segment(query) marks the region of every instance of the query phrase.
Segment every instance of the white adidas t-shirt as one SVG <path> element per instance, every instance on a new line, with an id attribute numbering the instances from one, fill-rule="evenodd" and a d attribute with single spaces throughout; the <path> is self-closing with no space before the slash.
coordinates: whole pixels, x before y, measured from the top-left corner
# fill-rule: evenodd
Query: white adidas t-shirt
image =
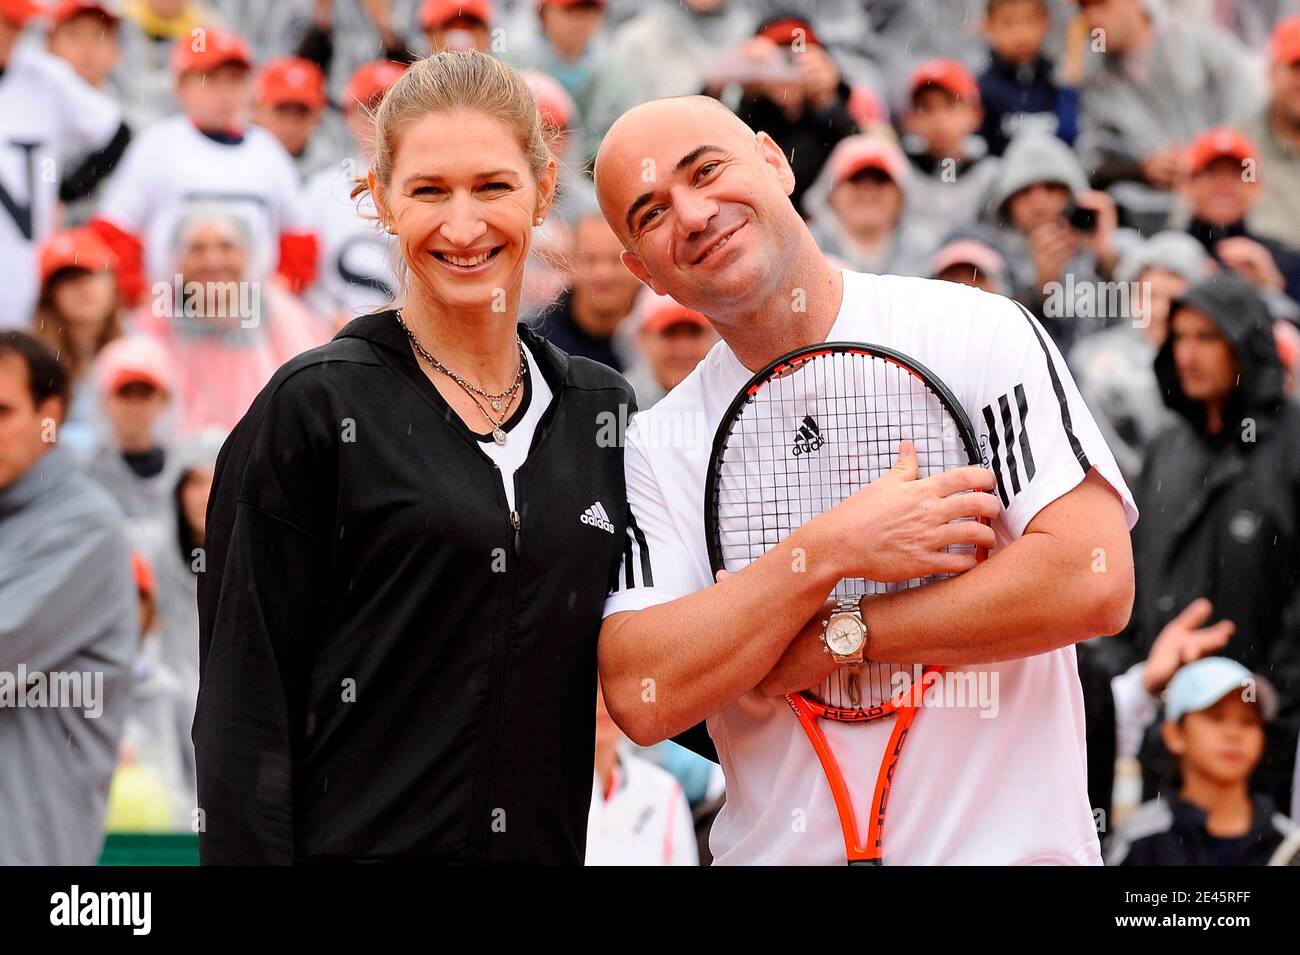
<path id="1" fill-rule="evenodd" d="M 353 169 L 346 164 L 334 164 L 315 173 L 308 181 L 305 192 L 313 227 L 319 239 L 318 265 L 315 283 L 306 297 L 317 311 L 336 321 L 346 320 L 382 307 L 393 299 L 397 285 L 389 260 L 392 238 L 376 225 L 373 201 L 368 194 L 352 199 L 353 176 L 365 175 L 367 168 Z"/>
<path id="2" fill-rule="evenodd" d="M 268 278 L 278 266 L 280 234 L 310 231 L 299 176 L 288 153 L 274 136 L 258 126 L 249 126 L 238 144 L 219 143 L 200 132 L 186 116 L 166 118 L 147 128 L 131 143 L 120 165 L 107 182 L 98 215 L 144 242 L 145 272 L 150 281 L 173 281 L 176 231 L 187 212 L 198 205 L 218 205 L 242 218 L 251 239 L 250 261 L 246 276 L 251 280 Z"/>
<path id="3" fill-rule="evenodd" d="M 918 714 L 894 777 L 885 832 L 885 858 L 895 864 L 1100 863 L 1099 845 L 1086 792 L 1084 712 L 1073 646 L 997 665 L 965 668 L 991 690 L 997 707 L 928 707 Z M 922 363 L 949 387 L 973 424 L 986 465 L 997 473 L 1006 510 L 994 522 L 998 550 L 1019 537 L 1038 511 L 1076 486 L 1091 466 L 1122 496 L 1130 527 L 1138 514 L 1122 478 L 1057 349 L 1037 322 L 1010 300 L 949 282 L 844 272 L 843 304 L 827 339 L 887 345 Z M 752 375 L 721 341 L 689 376 L 654 407 L 635 416 L 627 430 L 625 463 L 630 514 L 625 562 L 604 614 L 639 610 L 693 593 L 712 584 L 705 537 L 704 490 L 713 435 L 730 402 Z M 727 779 L 727 800 L 711 831 L 711 848 L 719 864 L 844 864 L 844 848 L 836 808 L 812 747 L 785 701 L 747 694 L 707 720 Z M 862 831 L 892 720 L 861 725 L 823 724 L 851 788 Z M 1005 432 L 1015 433 L 1016 464 L 1007 460 Z M 1001 440 L 990 441 L 990 423 Z"/>
<path id="4" fill-rule="evenodd" d="M 585 862 L 586 866 L 620 866 L 633 865 L 656 866 L 699 865 L 698 850 L 690 809 L 680 784 L 672 774 L 646 759 L 634 755 L 625 747 L 620 747 L 619 762 L 614 772 L 614 785 L 607 795 L 603 790 L 598 776 L 593 776 L 593 790 L 589 813 Z"/>
<path id="5" fill-rule="evenodd" d="M 4 280 L 0 285 L 0 328 L 29 325 L 38 290 L 36 247 L 52 231 L 61 180 L 67 171 L 64 165 L 68 158 L 106 147 L 122 122 L 122 110 L 113 100 L 80 79 L 66 62 L 27 45 L 14 47 L 0 80 L 0 260 L 4 265 Z"/>

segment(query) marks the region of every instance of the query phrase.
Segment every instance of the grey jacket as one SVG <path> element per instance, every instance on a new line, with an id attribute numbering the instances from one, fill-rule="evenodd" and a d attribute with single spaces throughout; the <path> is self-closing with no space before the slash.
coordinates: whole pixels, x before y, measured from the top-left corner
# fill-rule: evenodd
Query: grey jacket
<path id="1" fill-rule="evenodd" d="M 0 495 L 0 864 L 87 865 L 95 863 L 101 847 L 108 790 L 117 760 L 119 738 L 129 705 L 130 673 L 138 636 L 136 595 L 121 513 L 105 491 L 77 470 L 68 449 L 56 445 Z M 33 687 L 48 686 L 43 702 L 33 696 Z M 62 684 L 66 692 L 54 693 L 53 685 Z"/>

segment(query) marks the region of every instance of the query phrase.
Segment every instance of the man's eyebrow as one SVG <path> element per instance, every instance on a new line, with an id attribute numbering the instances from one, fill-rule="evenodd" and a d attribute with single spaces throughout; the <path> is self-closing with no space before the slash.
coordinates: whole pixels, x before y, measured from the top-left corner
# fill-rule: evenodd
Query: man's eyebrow
<path id="1" fill-rule="evenodd" d="M 681 172 L 689 167 L 704 154 L 711 152 L 726 152 L 721 146 L 706 144 L 698 147 L 685 155 L 675 164 L 674 171 Z M 633 220 L 637 212 L 653 199 L 654 193 L 649 191 L 637 197 L 629 207 L 626 216 L 626 224 L 629 232 L 634 231 Z"/>

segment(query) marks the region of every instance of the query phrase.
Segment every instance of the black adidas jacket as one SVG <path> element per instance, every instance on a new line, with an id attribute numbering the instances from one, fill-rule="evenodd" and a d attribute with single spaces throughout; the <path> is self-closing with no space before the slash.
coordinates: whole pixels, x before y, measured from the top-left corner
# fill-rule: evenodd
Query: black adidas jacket
<path id="1" fill-rule="evenodd" d="M 232 434 L 220 454 L 207 517 L 206 566 L 199 585 L 201 685 L 194 728 L 204 863 L 276 863 L 418 859 L 443 862 L 582 863 L 593 765 L 597 638 L 607 586 L 624 543 L 626 514 L 620 426 L 633 409 L 631 388 L 609 368 L 564 354 L 520 327 L 554 395 L 516 479 L 517 530 L 496 467 L 419 368 L 391 311 L 354 320 L 330 343 L 299 356 L 279 370 Z M 608 522 L 581 520 L 599 502 Z"/>

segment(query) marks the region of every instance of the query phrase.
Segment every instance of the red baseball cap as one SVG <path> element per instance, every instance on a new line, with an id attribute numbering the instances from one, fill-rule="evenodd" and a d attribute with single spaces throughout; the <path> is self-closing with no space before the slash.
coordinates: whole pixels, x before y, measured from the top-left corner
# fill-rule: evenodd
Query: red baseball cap
<path id="1" fill-rule="evenodd" d="M 33 0 L 0 0 L 0 18 L 21 27 L 28 20 L 41 12 L 41 6 Z"/>
<path id="2" fill-rule="evenodd" d="M 388 60 L 376 60 L 362 65 L 351 76 L 344 90 L 342 108 L 346 112 L 359 104 L 370 105 L 376 97 L 381 96 L 399 79 L 406 69 L 404 65 Z"/>
<path id="3" fill-rule="evenodd" d="M 1003 258 L 996 250 L 975 239 L 957 239 L 941 247 L 933 256 L 930 263 L 930 276 L 937 276 L 955 266 L 962 265 L 970 266 L 996 280 L 1000 280 L 1006 268 Z"/>
<path id="4" fill-rule="evenodd" d="M 1278 22 L 1272 35 L 1271 42 L 1272 61 L 1292 64 L 1300 60 L 1300 16 L 1292 16 Z"/>
<path id="5" fill-rule="evenodd" d="M 485 25 L 490 25 L 494 18 L 494 11 L 489 0 L 427 0 L 420 9 L 419 22 L 422 30 L 426 32 L 441 26 L 455 19 L 463 17 L 474 19 Z"/>
<path id="6" fill-rule="evenodd" d="M 51 7 L 46 14 L 47 18 L 55 25 L 61 25 L 69 21 L 76 16 L 83 13 L 95 13 L 107 19 L 115 24 L 120 21 L 121 17 L 116 8 L 116 4 L 103 0 L 62 0 Z"/>
<path id="7" fill-rule="evenodd" d="M 255 82 L 256 101 L 274 106 L 285 104 L 301 104 L 313 110 L 322 109 L 326 104 L 326 79 L 318 66 L 311 61 L 300 57 L 292 56 L 269 61 L 258 73 Z"/>
<path id="8" fill-rule="evenodd" d="M 521 76 L 533 96 L 544 124 L 559 129 L 569 128 L 576 112 L 576 105 L 564 86 L 548 74 L 535 70 L 526 70 L 521 72 Z"/>
<path id="9" fill-rule="evenodd" d="M 173 75 L 178 76 L 191 71 L 207 72 L 227 63 L 239 63 L 251 69 L 253 65 L 253 56 L 247 42 L 235 33 L 219 27 L 211 26 L 196 29 L 177 39 L 173 47 L 170 64 Z"/>
<path id="10" fill-rule="evenodd" d="M 756 36 L 765 37 L 780 46 L 792 46 L 796 40 L 801 39 L 805 42 L 820 46 L 820 40 L 808 21 L 796 16 L 782 16 L 763 22 L 757 31 Z"/>
<path id="11" fill-rule="evenodd" d="M 148 384 L 164 394 L 173 394 L 175 389 L 171 362 L 167 350 L 155 338 L 139 335 L 129 335 L 114 340 L 104 347 L 97 357 L 98 381 L 101 395 L 116 393 L 127 385 L 138 382 Z"/>
<path id="12" fill-rule="evenodd" d="M 592 3 L 602 7 L 606 5 L 605 0 L 538 0 L 538 6 L 540 7 L 549 5 L 553 6 L 570 7 L 585 3 Z"/>
<path id="13" fill-rule="evenodd" d="M 1190 173 L 1198 173 L 1219 159 L 1230 158 L 1240 162 L 1257 157 L 1258 154 L 1252 141 L 1236 130 L 1224 127 L 1219 127 L 1208 130 L 1197 137 L 1187 149 L 1184 160 Z"/>
<path id="14" fill-rule="evenodd" d="M 913 73 L 909 83 L 910 97 L 914 99 L 918 92 L 927 87 L 934 86 L 941 88 L 959 100 L 963 100 L 978 105 L 980 101 L 978 85 L 973 75 L 958 62 L 948 59 L 937 58 L 923 62 Z"/>
<path id="15" fill-rule="evenodd" d="M 648 289 L 642 292 L 637 304 L 637 309 L 640 319 L 640 329 L 654 333 L 659 333 L 678 323 L 687 323 L 706 328 L 710 327 L 710 323 L 701 313 L 687 308 L 668 296 L 656 294 Z"/>
<path id="16" fill-rule="evenodd" d="M 117 258 L 105 241 L 90 228 L 79 227 L 55 232 L 42 243 L 38 251 L 38 267 L 40 284 L 44 286 L 51 276 L 64 268 L 77 268 L 92 272 L 103 271 L 116 271 L 118 267 Z"/>
<path id="17" fill-rule="evenodd" d="M 837 185 L 866 169 L 876 169 L 884 173 L 898 185 L 905 186 L 909 176 L 908 164 L 902 153 L 894 144 L 879 136 L 860 134 L 847 137 L 837 144 L 827 161 L 832 178 L 832 185 Z"/>

